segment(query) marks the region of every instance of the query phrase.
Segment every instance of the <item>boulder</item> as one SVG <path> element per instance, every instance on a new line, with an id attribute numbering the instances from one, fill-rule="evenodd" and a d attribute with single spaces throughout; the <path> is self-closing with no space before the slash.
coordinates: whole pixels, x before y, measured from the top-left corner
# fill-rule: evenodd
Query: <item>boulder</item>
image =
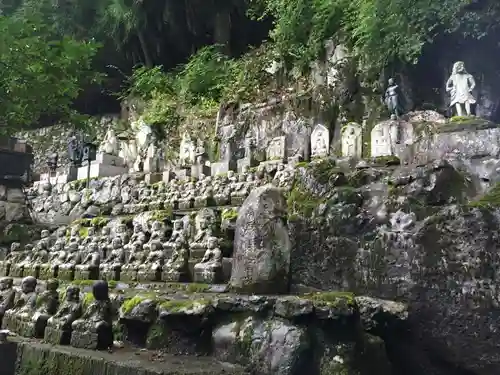
<path id="1" fill-rule="evenodd" d="M 263 294 L 286 293 L 289 287 L 289 277 L 291 244 L 285 219 L 286 207 L 286 200 L 281 190 L 271 185 L 267 185 L 253 190 L 244 202 L 239 212 L 235 231 L 233 263 L 230 284 L 233 290 L 245 293 Z"/>

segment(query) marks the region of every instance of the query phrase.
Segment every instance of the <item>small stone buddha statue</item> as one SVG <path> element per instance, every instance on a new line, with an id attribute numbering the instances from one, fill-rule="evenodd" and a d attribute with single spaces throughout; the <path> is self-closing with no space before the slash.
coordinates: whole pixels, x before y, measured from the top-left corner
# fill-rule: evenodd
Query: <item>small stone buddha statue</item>
<path id="1" fill-rule="evenodd" d="M 241 205 L 244 201 L 250 192 L 248 183 L 246 182 L 247 177 L 246 173 L 242 173 L 238 175 L 238 181 L 232 184 L 231 201 L 231 205 Z"/>
<path id="2" fill-rule="evenodd" d="M 94 300 L 85 310 L 81 319 L 76 320 L 71 324 L 72 330 L 70 345 L 74 347 L 81 348 L 103 350 L 110 348 L 113 344 L 112 318 L 113 314 L 113 308 L 109 296 L 109 287 L 107 281 L 95 281 L 92 292 Z"/>
<path id="3" fill-rule="evenodd" d="M 112 239 L 110 226 L 109 227 L 104 226 L 101 230 L 100 236 L 98 237 L 98 241 L 99 247 L 103 252 L 102 256 L 105 258 L 107 255 L 108 250 L 111 244 Z"/>
<path id="4" fill-rule="evenodd" d="M 214 190 L 212 184 L 212 180 L 210 176 L 206 176 L 201 182 L 200 186 L 194 199 L 194 207 L 197 208 L 206 207 L 212 205 L 214 193 Z"/>
<path id="5" fill-rule="evenodd" d="M 135 223 L 133 229 L 133 233 L 129 241 L 124 247 L 126 250 L 130 251 L 131 247 L 132 249 L 137 242 L 141 243 L 141 247 L 146 242 L 142 242 L 145 238 L 145 233 L 144 233 L 142 225 L 139 223 Z"/>
<path id="6" fill-rule="evenodd" d="M 162 245 L 156 242 L 152 242 L 150 246 L 150 250 L 145 260 L 138 268 L 138 279 L 142 281 L 159 281 L 161 277 L 161 271 L 164 264 L 164 253 L 162 247 Z"/>
<path id="7" fill-rule="evenodd" d="M 151 229 L 151 235 L 149 241 L 144 246 L 145 249 L 149 251 L 151 243 L 156 242 L 160 244 L 165 241 L 165 230 L 164 225 L 162 222 L 158 221 L 154 221 L 152 224 Z"/>
<path id="8" fill-rule="evenodd" d="M 75 265 L 75 279 L 84 280 L 93 280 L 98 278 L 99 272 L 99 268 L 101 260 L 101 253 L 96 242 L 93 242 L 88 245 L 86 253 L 81 264 Z"/>
<path id="9" fill-rule="evenodd" d="M 33 245 L 31 244 L 27 244 L 22 252 L 23 253 L 19 258 L 17 262 L 12 264 L 9 275 L 13 277 L 24 277 L 24 270 L 30 268 L 34 254 Z"/>
<path id="10" fill-rule="evenodd" d="M 196 258 L 197 254 L 201 251 L 203 252 L 198 256 L 201 258 L 205 251 L 207 244 L 207 239 L 211 234 L 211 230 L 209 220 L 205 217 L 196 217 L 195 228 L 196 231 L 193 240 L 190 245 L 192 256 Z"/>
<path id="11" fill-rule="evenodd" d="M 24 257 L 24 253 L 19 242 L 13 242 L 10 247 L 9 253 L 6 256 L 4 260 L 0 262 L 0 270 L 1 274 L 6 276 L 10 275 L 12 265 L 17 263 Z"/>
<path id="12" fill-rule="evenodd" d="M 66 288 L 65 298 L 58 310 L 55 314 L 48 319 L 44 335 L 44 340 L 49 343 L 56 345 L 69 345 L 70 343 L 72 327 L 71 328 L 72 323 L 81 317 L 83 312 L 82 305 L 80 301 L 80 289 L 75 286 L 71 285 Z"/>
<path id="13" fill-rule="evenodd" d="M 56 313 L 59 307 L 60 302 L 59 299 L 59 294 L 57 290 L 59 286 L 58 280 L 54 279 L 49 279 L 46 284 L 46 290 L 37 296 L 37 308 L 31 319 L 34 328 L 33 332 L 35 338 L 43 338 L 44 336 L 45 329 L 48 319 Z"/>
<path id="14" fill-rule="evenodd" d="M 78 225 L 77 225 L 73 227 L 70 232 L 69 245 L 76 243 L 78 247 L 79 246 L 82 240 L 80 233 L 81 227 Z"/>
<path id="15" fill-rule="evenodd" d="M 183 210 L 188 209 L 192 207 L 195 199 L 196 194 L 195 185 L 192 181 L 186 184 L 186 185 L 178 200 L 178 205 L 179 209 Z"/>
<path id="16" fill-rule="evenodd" d="M 87 247 L 94 239 L 96 235 L 96 229 L 93 227 L 89 227 L 87 230 L 87 235 L 81 242 L 79 246 L 79 250 L 83 252 L 86 251 Z"/>
<path id="17" fill-rule="evenodd" d="M 115 237 L 119 237 L 121 239 L 122 245 L 122 246 L 128 243 L 130 239 L 129 233 L 128 230 L 127 225 L 123 223 L 117 225 L 115 233 Z"/>
<path id="18" fill-rule="evenodd" d="M 222 252 L 219 247 L 218 242 L 218 238 L 212 236 L 207 239 L 207 249 L 201 261 L 194 266 L 194 282 L 214 284 L 222 282 L 223 275 L 222 262 Z"/>
<path id="19" fill-rule="evenodd" d="M 122 268 L 120 276 L 120 281 L 137 281 L 137 273 L 141 264 L 145 262 L 148 252 L 138 243 L 134 243 L 130 251 L 130 254 L 125 264 Z"/>
<path id="20" fill-rule="evenodd" d="M 121 268 L 125 262 L 125 252 L 123 248 L 122 241 L 120 237 L 116 237 L 112 239 L 111 251 L 103 263 L 100 264 L 101 276 L 105 277 L 106 279 L 118 281 Z"/>
<path id="21" fill-rule="evenodd" d="M 37 303 L 37 296 L 36 292 L 37 280 L 33 276 L 28 276 L 23 279 L 21 283 L 21 292 L 14 304 L 13 308 L 5 312 L 4 318 L 2 324 L 2 329 L 8 329 L 14 332 L 18 333 L 18 327 L 22 328 L 21 322 L 29 322 L 35 312 Z"/>
<path id="22" fill-rule="evenodd" d="M 173 221 L 173 228 L 172 233 L 169 239 L 163 245 L 164 250 L 165 248 L 166 253 L 166 257 L 169 258 L 175 245 L 178 240 L 178 239 L 187 237 L 187 232 L 184 226 L 184 222 L 182 219 L 178 219 Z"/>
<path id="23" fill-rule="evenodd" d="M 171 282 L 179 282 L 186 281 L 188 277 L 189 271 L 189 247 L 184 237 L 179 237 L 176 241 L 171 257 L 168 260 L 163 268 L 162 277 L 162 281 Z"/>
<path id="24" fill-rule="evenodd" d="M 58 278 L 65 280 L 73 280 L 74 278 L 76 265 L 81 264 L 82 259 L 78 243 L 75 242 L 71 243 L 71 241 L 67 248 L 68 250 L 65 260 L 63 264 L 59 265 L 57 275 Z"/>
<path id="25" fill-rule="evenodd" d="M 229 204 L 230 200 L 231 190 L 231 184 L 226 174 L 221 176 L 216 176 L 218 181 L 214 187 L 214 201 L 217 206 L 223 206 Z M 233 173 L 233 171 L 228 171 Z"/>
<path id="26" fill-rule="evenodd" d="M 13 308 L 16 294 L 13 288 L 13 279 L 9 277 L 2 277 L 0 280 L 0 327 L 5 312 Z"/>

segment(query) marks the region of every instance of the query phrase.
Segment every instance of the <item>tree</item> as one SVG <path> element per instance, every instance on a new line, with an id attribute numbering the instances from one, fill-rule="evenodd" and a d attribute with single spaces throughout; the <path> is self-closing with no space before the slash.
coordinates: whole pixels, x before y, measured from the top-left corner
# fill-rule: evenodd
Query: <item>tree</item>
<path id="1" fill-rule="evenodd" d="M 50 27 L 41 22 L 39 17 L 32 15 L 21 18 L 0 16 L 0 114 L 4 131 L 14 131 L 22 128 L 38 126 L 40 121 L 54 123 L 60 121 L 73 119 L 78 115 L 72 108 L 72 104 L 84 86 L 102 78 L 92 71 L 91 62 L 99 46 L 93 42 L 79 42 L 68 37 L 56 39 L 52 37 Z"/>

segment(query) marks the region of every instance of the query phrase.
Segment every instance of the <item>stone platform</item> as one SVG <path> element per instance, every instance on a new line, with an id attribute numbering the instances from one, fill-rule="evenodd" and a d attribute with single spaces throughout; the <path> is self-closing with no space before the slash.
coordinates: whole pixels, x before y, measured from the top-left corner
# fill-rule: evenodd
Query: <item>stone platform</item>
<path id="1" fill-rule="evenodd" d="M 30 339 L 9 338 L 9 342 L 0 345 L 0 355 L 4 363 L 0 375 L 28 374 L 33 375 L 95 375 L 99 374 L 120 375 L 136 374 L 147 375 L 219 375 L 241 375 L 248 374 L 239 366 L 222 363 L 210 357 L 180 356 L 165 355 L 159 352 L 129 348 L 115 349 L 109 352 L 99 352 L 60 346 L 54 346 Z"/>

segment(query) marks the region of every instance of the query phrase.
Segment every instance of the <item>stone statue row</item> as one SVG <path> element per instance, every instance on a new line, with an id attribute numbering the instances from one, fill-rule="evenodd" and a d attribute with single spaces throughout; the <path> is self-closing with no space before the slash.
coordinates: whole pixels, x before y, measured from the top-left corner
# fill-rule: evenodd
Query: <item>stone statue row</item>
<path id="1" fill-rule="evenodd" d="M 231 257 L 231 245 L 224 254 L 220 247 L 223 241 L 216 226 L 215 212 L 207 209 L 199 212 L 194 221 L 194 231 L 189 216 L 174 221 L 172 231 L 169 237 L 165 224 L 159 221 L 153 221 L 150 231 L 144 229 L 141 224 L 135 223 L 131 237 L 125 224 L 118 224 L 113 234 L 110 227 L 103 227 L 99 236 L 92 227 L 83 229 L 87 232 L 85 237 L 80 236 L 82 228 L 78 226 L 73 227 L 68 238 L 65 227 L 57 230 L 55 242 L 46 229 L 42 231 L 40 240 L 33 245 L 29 244 L 22 249 L 19 243 L 13 243 L 10 252 L 0 264 L 0 271 L 4 275 L 19 277 L 30 275 L 41 279 L 57 278 L 65 280 L 78 279 L 82 280 L 103 278 L 107 280 L 136 281 L 154 281 L 218 283 L 228 280 L 229 265 L 224 268 L 224 256 Z M 226 259 L 226 263 L 230 263 L 230 259 Z"/>
<path id="2" fill-rule="evenodd" d="M 451 76 L 447 80 L 445 89 L 450 96 L 450 106 L 455 108 L 457 116 L 463 116 L 465 111 L 465 115 L 472 116 L 471 105 L 476 104 L 476 99 L 472 93 L 476 85 L 475 81 L 472 75 L 467 72 L 463 61 L 458 61 L 454 63 Z M 393 78 L 388 79 L 388 86 L 385 92 L 383 99 L 392 119 L 398 119 L 404 114 L 405 108 L 405 98 L 399 86 Z"/>
<path id="3" fill-rule="evenodd" d="M 97 281 L 93 287 L 91 302 L 85 307 L 79 287 L 69 285 L 61 298 L 58 290 L 59 286 L 58 280 L 52 279 L 47 281 L 45 291 L 37 293 L 37 279 L 29 275 L 22 280 L 20 291 L 15 290 L 13 286 L 13 279 L 9 277 L 0 278 L 0 319 L 2 327 L 25 337 L 31 337 L 43 339 L 51 344 L 70 345 L 75 347 L 91 349 L 106 349 L 112 346 L 113 342 L 112 320 L 113 314 L 112 304 L 109 297 L 109 289 L 106 281 Z"/>

